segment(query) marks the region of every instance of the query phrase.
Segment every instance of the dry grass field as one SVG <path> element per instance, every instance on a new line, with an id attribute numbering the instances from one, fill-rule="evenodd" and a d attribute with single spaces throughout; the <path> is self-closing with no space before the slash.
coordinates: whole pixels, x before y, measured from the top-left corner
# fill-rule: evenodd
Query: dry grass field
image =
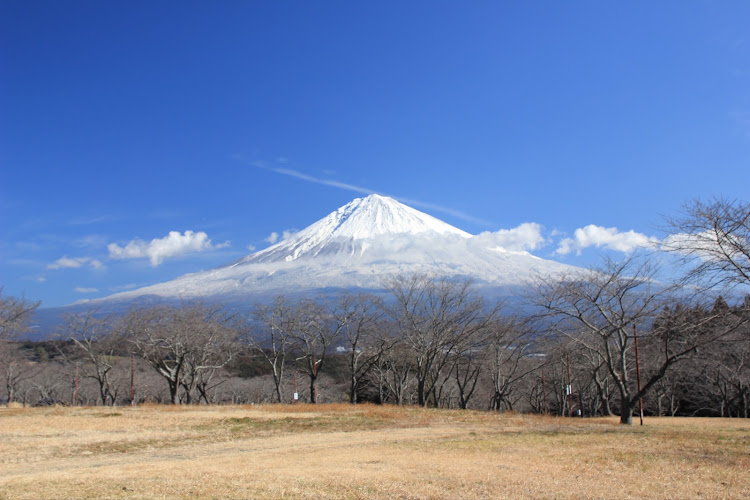
<path id="1" fill-rule="evenodd" d="M 750 498 L 750 420 L 649 418 L 644 426 L 622 427 L 613 419 L 570 419 L 509 414 L 373 406 L 325 405 L 267 406 L 88 408 L 0 408 L 0 499 L 34 498 L 547 498 Z"/>

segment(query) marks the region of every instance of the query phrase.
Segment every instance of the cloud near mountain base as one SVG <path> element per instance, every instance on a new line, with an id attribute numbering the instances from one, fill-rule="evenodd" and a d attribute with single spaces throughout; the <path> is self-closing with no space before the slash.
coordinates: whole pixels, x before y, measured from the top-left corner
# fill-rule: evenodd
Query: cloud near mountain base
<path id="1" fill-rule="evenodd" d="M 484 232 L 477 235 L 472 238 L 471 242 L 493 247 L 499 247 L 508 251 L 531 251 L 541 247 L 547 242 L 542 235 L 542 226 L 537 223 L 523 223 L 515 228 L 509 229 L 502 229 L 492 232 Z"/>
<path id="2" fill-rule="evenodd" d="M 111 243 L 107 246 L 110 259 L 127 259 L 148 258 L 152 266 L 156 267 L 162 263 L 165 259 L 190 253 L 208 251 L 223 248 L 229 246 L 229 242 L 213 245 L 205 232 L 196 232 L 188 230 L 183 233 L 176 231 L 170 231 L 168 235 L 162 238 L 156 238 L 148 242 L 138 239 L 132 240 L 123 247 L 115 243 Z"/>
<path id="3" fill-rule="evenodd" d="M 555 253 L 559 255 L 566 255 L 574 251 L 579 255 L 583 249 L 593 246 L 628 253 L 640 248 L 644 248 L 651 247 L 657 244 L 659 240 L 631 230 L 626 232 L 621 232 L 615 227 L 608 228 L 591 224 L 581 228 L 576 229 L 573 238 L 566 238 L 561 241 Z"/>

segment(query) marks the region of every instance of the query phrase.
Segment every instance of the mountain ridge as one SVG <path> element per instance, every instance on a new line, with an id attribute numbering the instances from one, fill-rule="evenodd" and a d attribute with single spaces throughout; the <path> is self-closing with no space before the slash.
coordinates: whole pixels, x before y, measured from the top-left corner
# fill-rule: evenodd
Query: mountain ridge
<path id="1" fill-rule="evenodd" d="M 92 304 L 130 301 L 149 296 L 178 300 L 215 298 L 227 301 L 239 301 L 290 293 L 313 293 L 317 291 L 342 289 L 383 290 L 385 277 L 419 272 L 473 279 L 478 286 L 487 290 L 522 286 L 534 273 L 555 274 L 578 268 L 539 258 L 528 253 L 505 249 L 386 196 L 370 195 L 350 202 L 282 241 L 219 268 L 183 275 L 173 280 L 88 301 Z"/>
<path id="2" fill-rule="evenodd" d="M 364 198 L 357 198 L 290 237 L 263 250 L 250 255 L 232 264 L 234 266 L 251 263 L 298 260 L 300 258 L 319 256 L 324 247 L 329 247 L 325 255 L 347 247 L 353 249 L 357 246 L 355 242 L 387 235 L 417 235 L 425 233 L 450 234 L 470 238 L 470 234 L 429 215 L 425 214 L 385 196 L 377 195 L 370 195 Z M 367 250 L 367 245 L 358 248 L 362 252 Z"/>

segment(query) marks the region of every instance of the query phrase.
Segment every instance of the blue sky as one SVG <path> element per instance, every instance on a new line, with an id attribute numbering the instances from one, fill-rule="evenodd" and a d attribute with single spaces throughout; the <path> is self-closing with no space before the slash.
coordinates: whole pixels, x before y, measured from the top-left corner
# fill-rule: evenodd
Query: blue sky
<path id="1" fill-rule="evenodd" d="M 376 192 L 394 197 L 472 233 L 522 228 L 517 234 L 532 233 L 524 247 L 536 255 L 578 265 L 595 263 L 604 250 L 619 255 L 649 238 L 659 237 L 663 215 L 674 215 L 689 198 L 748 198 L 750 171 L 750 3 L 746 2 L 398 2 L 59 2 L 0 2 L 0 282 L 6 294 L 22 295 L 51 307 L 171 279 L 185 273 L 217 266 L 266 246 L 270 234 L 300 229 L 363 193 Z"/>

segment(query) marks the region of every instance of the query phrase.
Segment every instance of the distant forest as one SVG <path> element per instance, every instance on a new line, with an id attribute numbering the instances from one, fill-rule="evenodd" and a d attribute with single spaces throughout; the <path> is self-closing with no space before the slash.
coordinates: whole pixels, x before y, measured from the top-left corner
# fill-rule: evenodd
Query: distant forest
<path id="1" fill-rule="evenodd" d="M 60 326 L 58 339 L 38 342 L 15 341 L 39 304 L 0 294 L 0 401 L 8 404 L 39 405 L 219 404 L 359 402 L 543 413 L 571 416 L 619 415 L 622 423 L 629 424 L 640 415 L 748 417 L 750 410 L 750 295 L 737 299 L 750 289 L 750 205 L 738 201 L 714 200 L 706 203 L 695 201 L 686 206 L 681 217 L 668 221 L 672 234 L 663 240 L 661 251 L 669 251 L 682 261 L 684 273 L 671 283 L 659 282 L 652 254 L 632 254 L 622 261 L 605 260 L 599 267 L 565 275 L 536 277 L 523 299 L 528 305 L 523 314 L 484 299 L 470 281 L 426 274 L 396 276 L 386 280 L 387 298 L 366 294 L 342 294 L 337 300 L 289 299 L 281 296 L 241 313 L 215 304 L 193 303 L 135 308 L 119 316 L 103 316 L 93 311 L 68 316 Z"/>

